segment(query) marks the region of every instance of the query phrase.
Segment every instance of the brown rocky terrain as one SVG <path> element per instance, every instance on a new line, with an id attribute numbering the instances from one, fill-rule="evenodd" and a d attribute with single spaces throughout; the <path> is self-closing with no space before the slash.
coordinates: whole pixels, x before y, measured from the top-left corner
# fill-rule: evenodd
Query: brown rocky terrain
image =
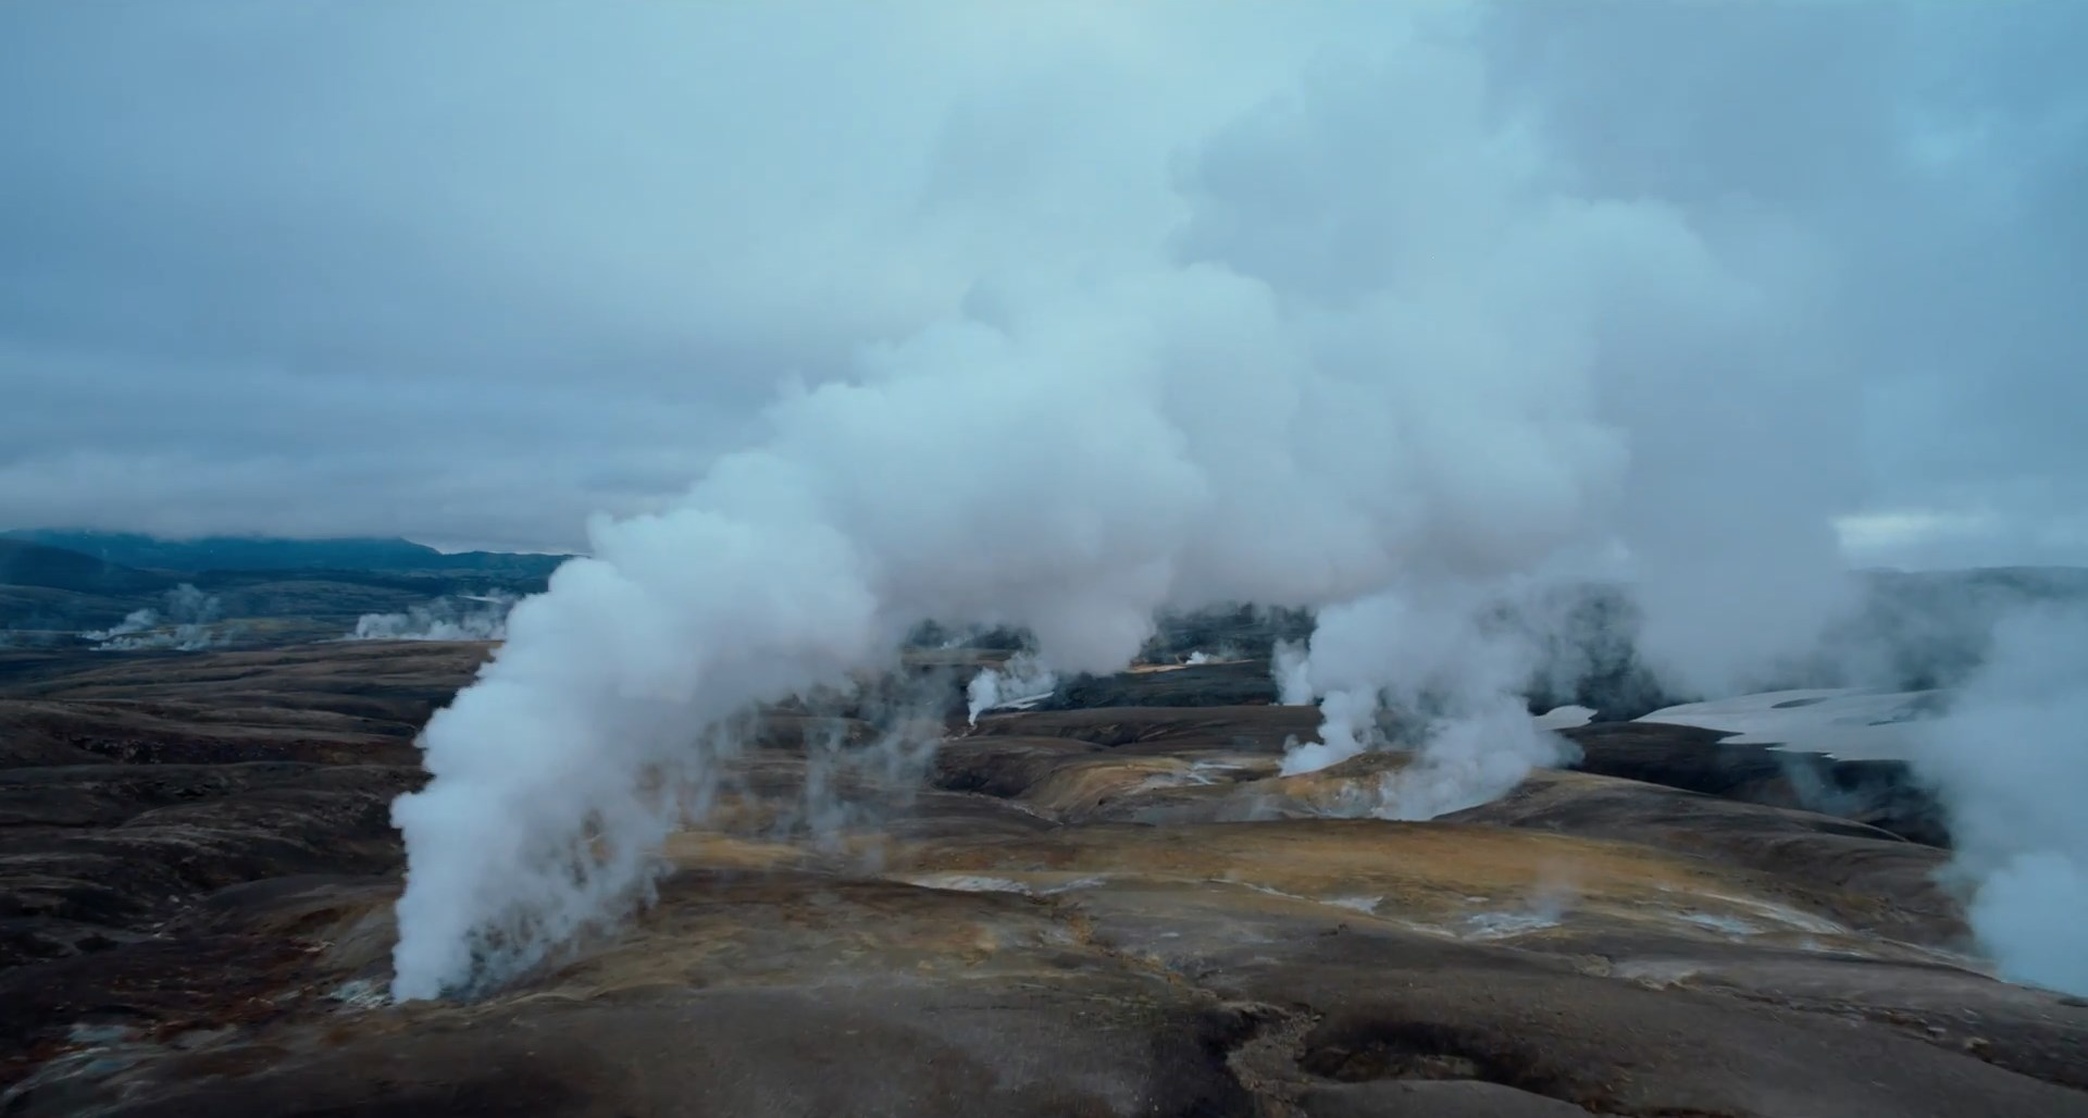
<path id="1" fill-rule="evenodd" d="M 1318 774 L 1279 776 L 1284 739 L 1313 733 L 1315 711 L 1267 705 L 1262 666 L 1210 665 L 1088 683 L 1091 706 L 956 718 L 924 777 L 892 777 L 815 742 L 870 739 L 864 723 L 796 710 L 772 715 L 730 778 L 715 817 L 672 838 L 655 906 L 478 1001 L 385 1005 L 401 852 L 385 815 L 390 797 L 420 780 L 412 734 L 485 656 L 485 646 L 423 642 L 188 654 L 8 654 L 0 675 L 0 1113 L 11 1115 L 778 1115 L 1835 1116 L 2088 1115 L 2088 1004 L 1992 980 L 1967 950 L 1959 902 L 1934 879 L 1949 855 L 1912 826 L 1809 812 L 1747 751 L 1722 754 L 1706 731 L 1639 724 L 1573 730 L 1589 756 L 1582 771 L 1539 772 L 1501 800 L 1426 824 L 1363 817 L 1398 755 L 1364 756 Z M 807 783 L 836 795 L 808 805 Z"/>

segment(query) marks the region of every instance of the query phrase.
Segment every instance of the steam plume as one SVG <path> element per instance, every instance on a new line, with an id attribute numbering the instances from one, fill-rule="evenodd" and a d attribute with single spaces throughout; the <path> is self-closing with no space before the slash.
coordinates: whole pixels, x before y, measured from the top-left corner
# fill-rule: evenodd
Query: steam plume
<path id="1" fill-rule="evenodd" d="M 669 788 L 735 747 L 731 717 L 756 704 L 888 667 L 902 638 L 922 622 L 1027 628 L 1048 671 L 1114 671 L 1138 653 L 1156 611 L 1244 601 L 1324 610 L 1309 656 L 1285 658 L 1287 698 L 1325 695 L 1330 749 L 1363 744 L 1386 690 L 1436 703 L 1434 789 L 1395 811 L 1425 813 L 1510 782 L 1552 748 L 1523 721 L 1509 725 L 1517 642 L 1484 633 L 1472 607 L 1529 579 L 1600 574 L 1633 579 L 1658 667 L 1704 690 L 1719 690 L 1814 637 L 1843 592 L 1831 518 L 1853 507 L 1861 378 L 1916 353 L 1886 327 L 1904 317 L 1915 334 L 1944 319 L 1907 238 L 1949 229 L 2042 261 L 2036 191 L 1961 219 L 1950 189 L 1895 193 L 1889 216 L 1872 198 L 1917 173 L 1945 186 L 1988 172 L 1992 151 L 1914 144 L 1901 114 L 1832 87 L 1793 101 L 1678 78 L 1743 53 L 1769 72 L 1822 29 L 1780 8 L 1715 37 L 1662 6 L 1560 4 L 1377 20 L 1363 35 L 1321 9 L 1299 22 L 1325 51 L 1278 49 L 1211 79 L 1184 109 L 1166 68 L 1093 63 L 1108 96 L 1082 109 L 1023 89 L 965 98 L 922 191 L 940 252 L 983 240 L 961 298 L 859 350 L 843 378 L 784 393 L 754 448 L 721 459 L 685 495 L 655 514 L 590 526 L 591 551 L 510 614 L 506 647 L 425 733 L 431 784 L 394 809 L 410 851 L 394 995 L 415 999 L 499 977 L 644 895 L 655 844 L 678 820 Z M 1958 41 L 1908 14 L 1882 35 L 1870 12 L 1823 16 L 1833 56 L 1806 69 L 1816 79 L 1930 86 L 1922 45 Z M 1082 137 L 1151 95 L 1133 143 L 1055 148 L 1061 160 L 1009 164 L 1030 134 Z M 1694 148 L 1762 132 L 1805 141 L 1784 165 Z M 1654 58 L 1678 67 L 1624 82 L 1661 112 L 1613 101 L 1617 75 Z M 1158 6 L 1132 30 L 1171 43 L 1176 27 Z M 1235 88 L 1278 90 L 1242 112 Z"/>
<path id="2" fill-rule="evenodd" d="M 181 651 L 200 651 L 218 643 L 222 636 L 212 628 L 223 612 L 220 600 L 191 584 L 183 583 L 166 593 L 164 610 L 144 609 L 133 611 L 120 623 L 106 630 L 83 632 L 81 638 L 95 642 L 96 651 L 131 651 L 151 649 L 169 649 Z"/>
<path id="3" fill-rule="evenodd" d="M 1996 630 L 1993 653 L 1944 718 L 1921 726 L 1923 742 L 1915 757 L 1920 768 L 1940 784 L 1957 852 L 1956 868 L 1974 884 L 1970 916 L 1976 935 L 2009 977 L 2088 996 L 2088 956 L 2081 951 L 2082 928 L 2088 927 L 2088 816 L 2081 811 L 2081 795 L 2088 786 L 2088 607 L 2029 610 L 2006 619 Z"/>
<path id="4" fill-rule="evenodd" d="M 492 641 L 506 636 L 506 618 L 515 601 L 513 596 L 500 592 L 485 595 L 466 595 L 456 598 L 440 598 L 431 603 L 412 607 L 406 612 L 362 615 L 347 640 L 370 640 Z"/>
<path id="5" fill-rule="evenodd" d="M 1017 705 L 1025 705 L 1049 696 L 1057 685 L 1056 676 L 1033 656 L 1026 653 L 1019 653 L 1003 667 L 986 669 L 974 677 L 967 686 L 968 721 L 975 726 L 981 713 Z"/>
<path id="6" fill-rule="evenodd" d="M 1570 744 L 1538 727 L 1527 714 L 1524 693 L 1536 663 L 1537 648 L 1522 633 L 1481 624 L 1483 602 L 1468 590 L 1453 583 L 1432 588 L 1431 597 L 1391 591 L 1322 613 L 1306 659 L 1278 663 L 1279 682 L 1292 700 L 1318 694 L 1324 717 L 1318 742 L 1295 745 L 1286 753 L 1283 773 L 1313 772 L 1373 748 L 1396 745 L 1414 749 L 1413 763 L 1383 780 L 1375 816 L 1402 819 L 1424 819 L 1484 803 L 1514 787 L 1533 767 L 1558 763 L 1572 755 Z"/>

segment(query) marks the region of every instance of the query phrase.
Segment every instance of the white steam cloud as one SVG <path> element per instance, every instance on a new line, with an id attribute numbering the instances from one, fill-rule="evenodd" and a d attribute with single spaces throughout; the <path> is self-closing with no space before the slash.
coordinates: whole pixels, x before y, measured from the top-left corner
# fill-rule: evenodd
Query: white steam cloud
<path id="1" fill-rule="evenodd" d="M 1570 744 L 1540 727 L 1529 715 L 1523 693 L 1537 663 L 1537 646 L 1520 632 L 1479 623 L 1486 601 L 1453 582 L 1416 591 L 1391 591 L 1322 612 L 1306 658 L 1286 648 L 1276 669 L 1287 702 L 1317 694 L 1324 717 L 1318 742 L 1292 745 L 1281 767 L 1285 775 L 1317 771 L 1368 750 L 1397 747 L 1413 752 L 1409 765 L 1380 779 L 1374 816 L 1420 820 L 1488 802 L 1517 785 L 1533 767 L 1556 764 L 1573 756 Z"/>
<path id="2" fill-rule="evenodd" d="M 465 595 L 454 598 L 445 598 L 398 613 L 366 614 L 359 618 L 355 630 L 345 639 L 358 640 L 494 641 L 505 639 L 507 615 L 517 600 L 511 595 L 497 592 L 489 595 Z"/>
<path id="3" fill-rule="evenodd" d="M 1935 185 L 1992 174 L 1997 151 L 1926 143 L 1926 128 L 1964 105 L 1908 114 L 1886 97 L 1763 98 L 1724 86 L 1705 58 L 1741 51 L 1772 72 L 1821 29 L 1779 6 L 1741 35 L 1709 34 L 1663 6 L 1311 9 L 1214 46 L 1201 7 L 1088 7 L 1040 72 L 965 66 L 968 87 L 939 134 L 931 180 L 905 210 L 937 216 L 928 244 L 966 277 L 962 297 L 861 349 L 843 377 L 784 393 L 758 446 L 727 457 L 657 514 L 591 524 L 591 549 L 510 613 L 506 646 L 424 733 L 431 784 L 394 808 L 410 855 L 393 994 L 420 999 L 498 979 L 645 895 L 659 839 L 682 820 L 676 782 L 702 783 L 748 707 L 883 669 L 919 622 L 1027 628 L 1044 671 L 1116 671 L 1137 655 L 1158 611 L 1246 601 L 1323 610 L 1309 653 L 1281 657 L 1286 702 L 1324 697 L 1327 741 L 1297 767 L 1375 742 L 1385 715 L 1419 711 L 1413 779 L 1389 792 L 1386 812 L 1421 816 L 1495 793 L 1558 752 L 1515 703 L 1527 650 L 1478 624 L 1476 607 L 1533 579 L 1608 574 L 1635 580 L 1661 670 L 1713 690 L 1814 639 L 1842 592 L 1832 517 L 1852 510 L 1863 376 L 1904 364 L 1896 320 L 1940 321 L 1939 292 L 1905 278 L 1922 263 L 1878 252 L 1937 229 L 1964 230 L 1952 190 L 1899 193 L 1884 211 L 1860 193 L 1919 174 Z M 1802 75 L 1927 90 L 1932 27 L 1884 37 L 1829 13 L 1831 57 Z M 2043 252 L 2044 194 L 1994 197 L 1977 230 L 1999 252 Z M 825 266 L 793 240 L 738 285 L 754 301 Z M 1775 168 L 1697 150 L 1781 130 L 1797 145 Z M 859 208 L 805 191 L 807 229 L 875 211 L 894 184 L 882 177 Z M 1642 76 L 1621 108 L 1608 87 L 1647 58 L 1673 66 Z M 793 137 L 797 114 L 736 135 Z M 818 55 L 777 58 L 813 82 Z M 1716 167 L 1715 181 L 1661 170 Z"/>
<path id="4" fill-rule="evenodd" d="M 969 724 L 976 725 L 980 715 L 991 710 L 1025 707 L 1050 696 L 1057 686 L 1057 677 L 1038 657 L 1026 652 L 1015 654 L 1004 666 L 985 669 L 971 679 L 966 688 Z"/>
<path id="5" fill-rule="evenodd" d="M 133 611 L 120 623 L 106 630 L 83 632 L 81 638 L 95 642 L 95 651 L 130 651 L 160 649 L 182 651 L 200 651 L 221 643 L 224 637 L 214 626 L 223 613 L 220 600 L 191 584 L 183 583 L 167 593 L 163 610 L 143 609 Z"/>
<path id="6" fill-rule="evenodd" d="M 1921 741 L 1914 757 L 1920 770 L 1938 783 L 1949 814 L 1958 870 L 1974 884 L 1970 918 L 1981 946 L 1995 957 L 2007 977 L 2088 996 L 2088 952 L 2083 951 L 2083 929 L 2088 927 L 2088 814 L 2082 810 L 2082 795 L 2088 788 L 2088 609 L 2076 607 L 2028 611 L 2002 621 L 1985 667 L 1959 692 L 1949 713 L 1940 720 L 1915 724 Z"/>

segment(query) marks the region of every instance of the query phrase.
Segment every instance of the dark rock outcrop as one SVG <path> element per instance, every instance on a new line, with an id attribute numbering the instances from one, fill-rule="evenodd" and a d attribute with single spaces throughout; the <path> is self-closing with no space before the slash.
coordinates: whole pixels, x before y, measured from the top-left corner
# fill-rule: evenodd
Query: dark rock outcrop
<path id="1" fill-rule="evenodd" d="M 1865 823 L 1915 842 L 1946 848 L 1951 844 L 1943 807 L 1908 765 L 1898 761 L 1837 759 L 1816 753 L 1786 750 L 1769 745 L 1726 742 L 1732 734 L 1694 727 L 1650 722 L 1595 723 L 1562 731 L 1583 752 L 1575 767 L 1584 771 L 1750 802 L 1820 812 Z"/>

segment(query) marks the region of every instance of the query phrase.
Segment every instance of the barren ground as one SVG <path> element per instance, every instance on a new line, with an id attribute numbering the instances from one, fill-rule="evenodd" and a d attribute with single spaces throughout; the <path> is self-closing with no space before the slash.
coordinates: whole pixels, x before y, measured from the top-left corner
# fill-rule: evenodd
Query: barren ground
<path id="1" fill-rule="evenodd" d="M 991 715 L 974 731 L 955 725 L 922 785 L 845 782 L 850 825 L 815 835 L 801 825 L 807 720 L 773 717 L 713 821 L 674 836 L 657 906 L 476 1004 L 383 1005 L 402 855 L 386 817 L 389 799 L 420 780 L 412 734 L 486 655 L 478 644 L 331 644 L 223 654 L 0 653 L 0 1087 L 6 1115 L 1430 1115 L 2088 1116 L 2088 1005 L 1990 979 L 1967 954 L 1960 905 L 1932 876 L 1949 857 L 1919 798 L 1869 797 L 1855 819 L 1802 812 L 1784 773 L 1691 727 L 1597 725 L 1572 732 L 1589 753 L 1582 771 L 1539 773 L 1501 801 L 1428 824 L 1348 818 L 1397 756 L 1366 757 L 1308 777 L 1275 775 L 1285 737 L 1312 733 L 1314 712 L 1268 705 L 1262 666 L 1214 665 L 1093 682 L 1079 708 Z"/>

